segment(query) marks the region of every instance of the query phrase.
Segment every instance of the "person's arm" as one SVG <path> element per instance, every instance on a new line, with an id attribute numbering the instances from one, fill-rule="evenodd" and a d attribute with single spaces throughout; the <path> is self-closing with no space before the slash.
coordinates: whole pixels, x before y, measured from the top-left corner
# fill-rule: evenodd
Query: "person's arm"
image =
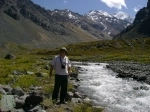
<path id="1" fill-rule="evenodd" d="M 71 67 L 68 67 L 68 71 L 69 77 L 71 75 L 72 71 L 71 72 Z"/>
<path id="2" fill-rule="evenodd" d="M 52 77 L 53 67 L 54 69 L 53 65 L 50 65 L 50 71 L 49 75 L 50 79 Z"/>
<path id="3" fill-rule="evenodd" d="M 70 76 L 72 72 L 71 67 L 71 63 L 68 57 L 68 73 Z"/>

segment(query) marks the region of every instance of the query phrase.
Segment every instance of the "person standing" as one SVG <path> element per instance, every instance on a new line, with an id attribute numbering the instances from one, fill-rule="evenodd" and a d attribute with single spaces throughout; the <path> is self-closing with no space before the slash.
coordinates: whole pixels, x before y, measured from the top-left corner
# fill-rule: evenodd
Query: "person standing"
<path id="1" fill-rule="evenodd" d="M 54 57 L 51 62 L 50 71 L 50 79 L 52 76 L 52 72 L 54 68 L 55 74 L 55 78 L 54 89 L 52 95 L 52 99 L 53 103 L 56 103 L 58 99 L 58 96 L 60 90 L 60 101 L 57 103 L 62 104 L 66 103 L 65 101 L 65 97 L 67 92 L 68 82 L 68 78 L 71 72 L 71 64 L 69 58 L 65 55 L 67 55 L 67 49 L 64 47 L 62 47 L 59 52 L 59 55 Z"/>

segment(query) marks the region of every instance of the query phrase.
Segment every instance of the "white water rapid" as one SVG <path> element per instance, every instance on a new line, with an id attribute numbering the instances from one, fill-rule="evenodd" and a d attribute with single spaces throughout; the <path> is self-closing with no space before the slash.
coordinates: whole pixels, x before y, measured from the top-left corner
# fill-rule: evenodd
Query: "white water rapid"
<path id="1" fill-rule="evenodd" d="M 108 65 L 104 63 L 100 63 L 99 65 L 95 63 L 87 63 L 90 65 L 83 65 L 78 63 L 76 66 L 81 67 L 79 73 L 79 78 L 82 79 L 82 80 L 78 89 L 83 93 L 89 96 L 92 100 L 94 104 L 94 105 L 99 106 L 105 107 L 107 109 L 104 111 L 109 112 L 150 112 L 150 90 L 134 89 L 136 88 L 145 87 L 145 86 L 150 89 L 150 85 L 144 84 L 141 83 L 136 81 L 119 78 L 116 78 L 116 73 L 106 68 L 106 65 Z"/>

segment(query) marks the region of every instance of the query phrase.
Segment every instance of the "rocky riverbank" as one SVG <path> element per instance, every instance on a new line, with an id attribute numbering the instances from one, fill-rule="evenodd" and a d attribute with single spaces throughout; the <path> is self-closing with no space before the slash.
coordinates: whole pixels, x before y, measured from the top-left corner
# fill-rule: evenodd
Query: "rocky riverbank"
<path id="1" fill-rule="evenodd" d="M 117 77 L 124 78 L 133 78 L 135 80 L 147 83 L 148 84 L 150 84 L 150 64 L 147 64 L 135 62 L 126 62 L 116 61 L 114 62 L 110 62 L 108 66 L 107 64 L 107 68 L 112 69 L 113 71 L 118 73 Z"/>

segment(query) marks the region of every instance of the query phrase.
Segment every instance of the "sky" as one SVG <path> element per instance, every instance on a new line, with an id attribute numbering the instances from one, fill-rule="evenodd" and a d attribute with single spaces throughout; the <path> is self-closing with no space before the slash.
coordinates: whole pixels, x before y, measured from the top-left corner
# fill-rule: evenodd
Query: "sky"
<path id="1" fill-rule="evenodd" d="M 57 9 L 68 9 L 72 11 L 84 15 L 82 14 L 87 14 L 89 11 L 94 10 L 102 10 L 112 14 L 119 11 L 122 11 L 129 14 L 132 17 L 134 17 L 138 10 L 142 8 L 147 6 L 147 4 L 148 0 L 32 0 L 34 3 L 39 5 L 45 8 L 46 9 L 52 10 Z"/>

